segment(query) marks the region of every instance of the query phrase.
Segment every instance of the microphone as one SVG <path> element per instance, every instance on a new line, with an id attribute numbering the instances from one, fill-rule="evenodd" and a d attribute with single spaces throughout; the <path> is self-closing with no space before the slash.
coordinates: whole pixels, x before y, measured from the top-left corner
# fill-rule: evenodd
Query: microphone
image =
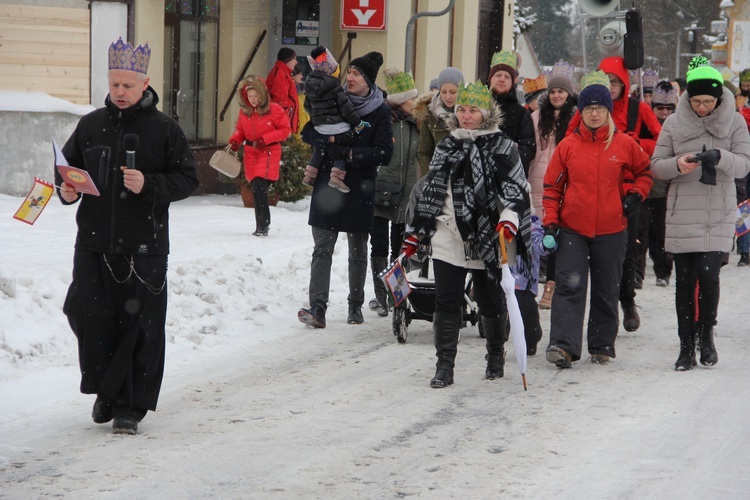
<path id="1" fill-rule="evenodd" d="M 128 169 L 135 169 L 135 153 L 139 146 L 139 137 L 135 134 L 130 133 L 124 135 L 123 140 L 124 148 L 126 152 L 126 165 Z"/>

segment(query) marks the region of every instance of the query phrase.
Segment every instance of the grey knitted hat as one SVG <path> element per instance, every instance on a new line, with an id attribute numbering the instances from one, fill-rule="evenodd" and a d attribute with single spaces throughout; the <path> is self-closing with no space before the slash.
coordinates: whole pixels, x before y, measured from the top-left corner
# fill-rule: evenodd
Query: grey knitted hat
<path id="1" fill-rule="evenodd" d="M 458 68 L 452 67 L 447 67 L 441 71 L 437 78 L 438 92 L 445 83 L 450 83 L 458 86 L 464 81 L 464 77 L 462 72 Z"/>

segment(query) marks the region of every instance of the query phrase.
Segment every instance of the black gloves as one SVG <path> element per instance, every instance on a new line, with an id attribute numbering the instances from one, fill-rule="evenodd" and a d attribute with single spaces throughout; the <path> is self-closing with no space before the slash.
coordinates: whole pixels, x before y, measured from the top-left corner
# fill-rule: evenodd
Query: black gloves
<path id="1" fill-rule="evenodd" d="M 542 242 L 544 248 L 549 250 L 554 249 L 557 245 L 557 240 L 558 228 L 554 226 L 544 226 L 544 236 Z"/>
<path id="2" fill-rule="evenodd" d="M 716 185 L 716 179 L 717 173 L 716 168 L 721 156 L 720 151 L 716 149 L 706 151 L 706 147 L 704 144 L 702 152 L 694 156 L 696 160 L 701 162 L 702 174 L 699 181 L 707 185 Z"/>
<path id="3" fill-rule="evenodd" d="M 330 154 L 333 159 L 338 159 L 345 160 L 349 159 L 350 149 L 349 147 L 338 145 L 334 143 L 329 143 L 326 148 L 328 153 Z"/>
<path id="4" fill-rule="evenodd" d="M 629 192 L 622 200 L 623 216 L 628 217 L 635 214 L 642 200 L 641 195 L 635 192 Z"/>

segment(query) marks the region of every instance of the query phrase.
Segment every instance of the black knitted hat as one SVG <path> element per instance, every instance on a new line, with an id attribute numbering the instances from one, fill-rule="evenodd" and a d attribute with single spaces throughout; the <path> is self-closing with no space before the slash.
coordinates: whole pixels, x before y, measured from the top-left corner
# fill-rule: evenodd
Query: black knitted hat
<path id="1" fill-rule="evenodd" d="M 363 75 L 371 86 L 374 86 L 380 68 L 383 63 L 383 57 L 381 53 L 377 52 L 370 52 L 362 56 L 354 59 L 350 62 L 349 67 L 354 67 Z"/>

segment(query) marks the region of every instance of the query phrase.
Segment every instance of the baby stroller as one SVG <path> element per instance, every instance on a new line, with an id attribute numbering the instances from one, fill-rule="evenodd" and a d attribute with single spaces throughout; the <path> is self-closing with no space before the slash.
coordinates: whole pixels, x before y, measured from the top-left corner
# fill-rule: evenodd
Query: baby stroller
<path id="1" fill-rule="evenodd" d="M 404 267 L 416 269 L 406 269 L 407 279 L 412 290 L 405 300 L 393 309 L 392 328 L 398 342 L 402 344 L 406 343 L 408 334 L 408 326 L 415 319 L 433 322 L 435 291 L 434 275 L 431 274 L 430 259 L 426 258 L 423 262 L 413 265 L 411 260 L 404 263 Z M 468 274 L 464 295 L 465 301 L 462 311 L 463 328 L 469 323 L 473 326 L 479 324 L 479 336 L 484 337 L 476 306 L 470 298 L 471 284 L 471 278 Z"/>

